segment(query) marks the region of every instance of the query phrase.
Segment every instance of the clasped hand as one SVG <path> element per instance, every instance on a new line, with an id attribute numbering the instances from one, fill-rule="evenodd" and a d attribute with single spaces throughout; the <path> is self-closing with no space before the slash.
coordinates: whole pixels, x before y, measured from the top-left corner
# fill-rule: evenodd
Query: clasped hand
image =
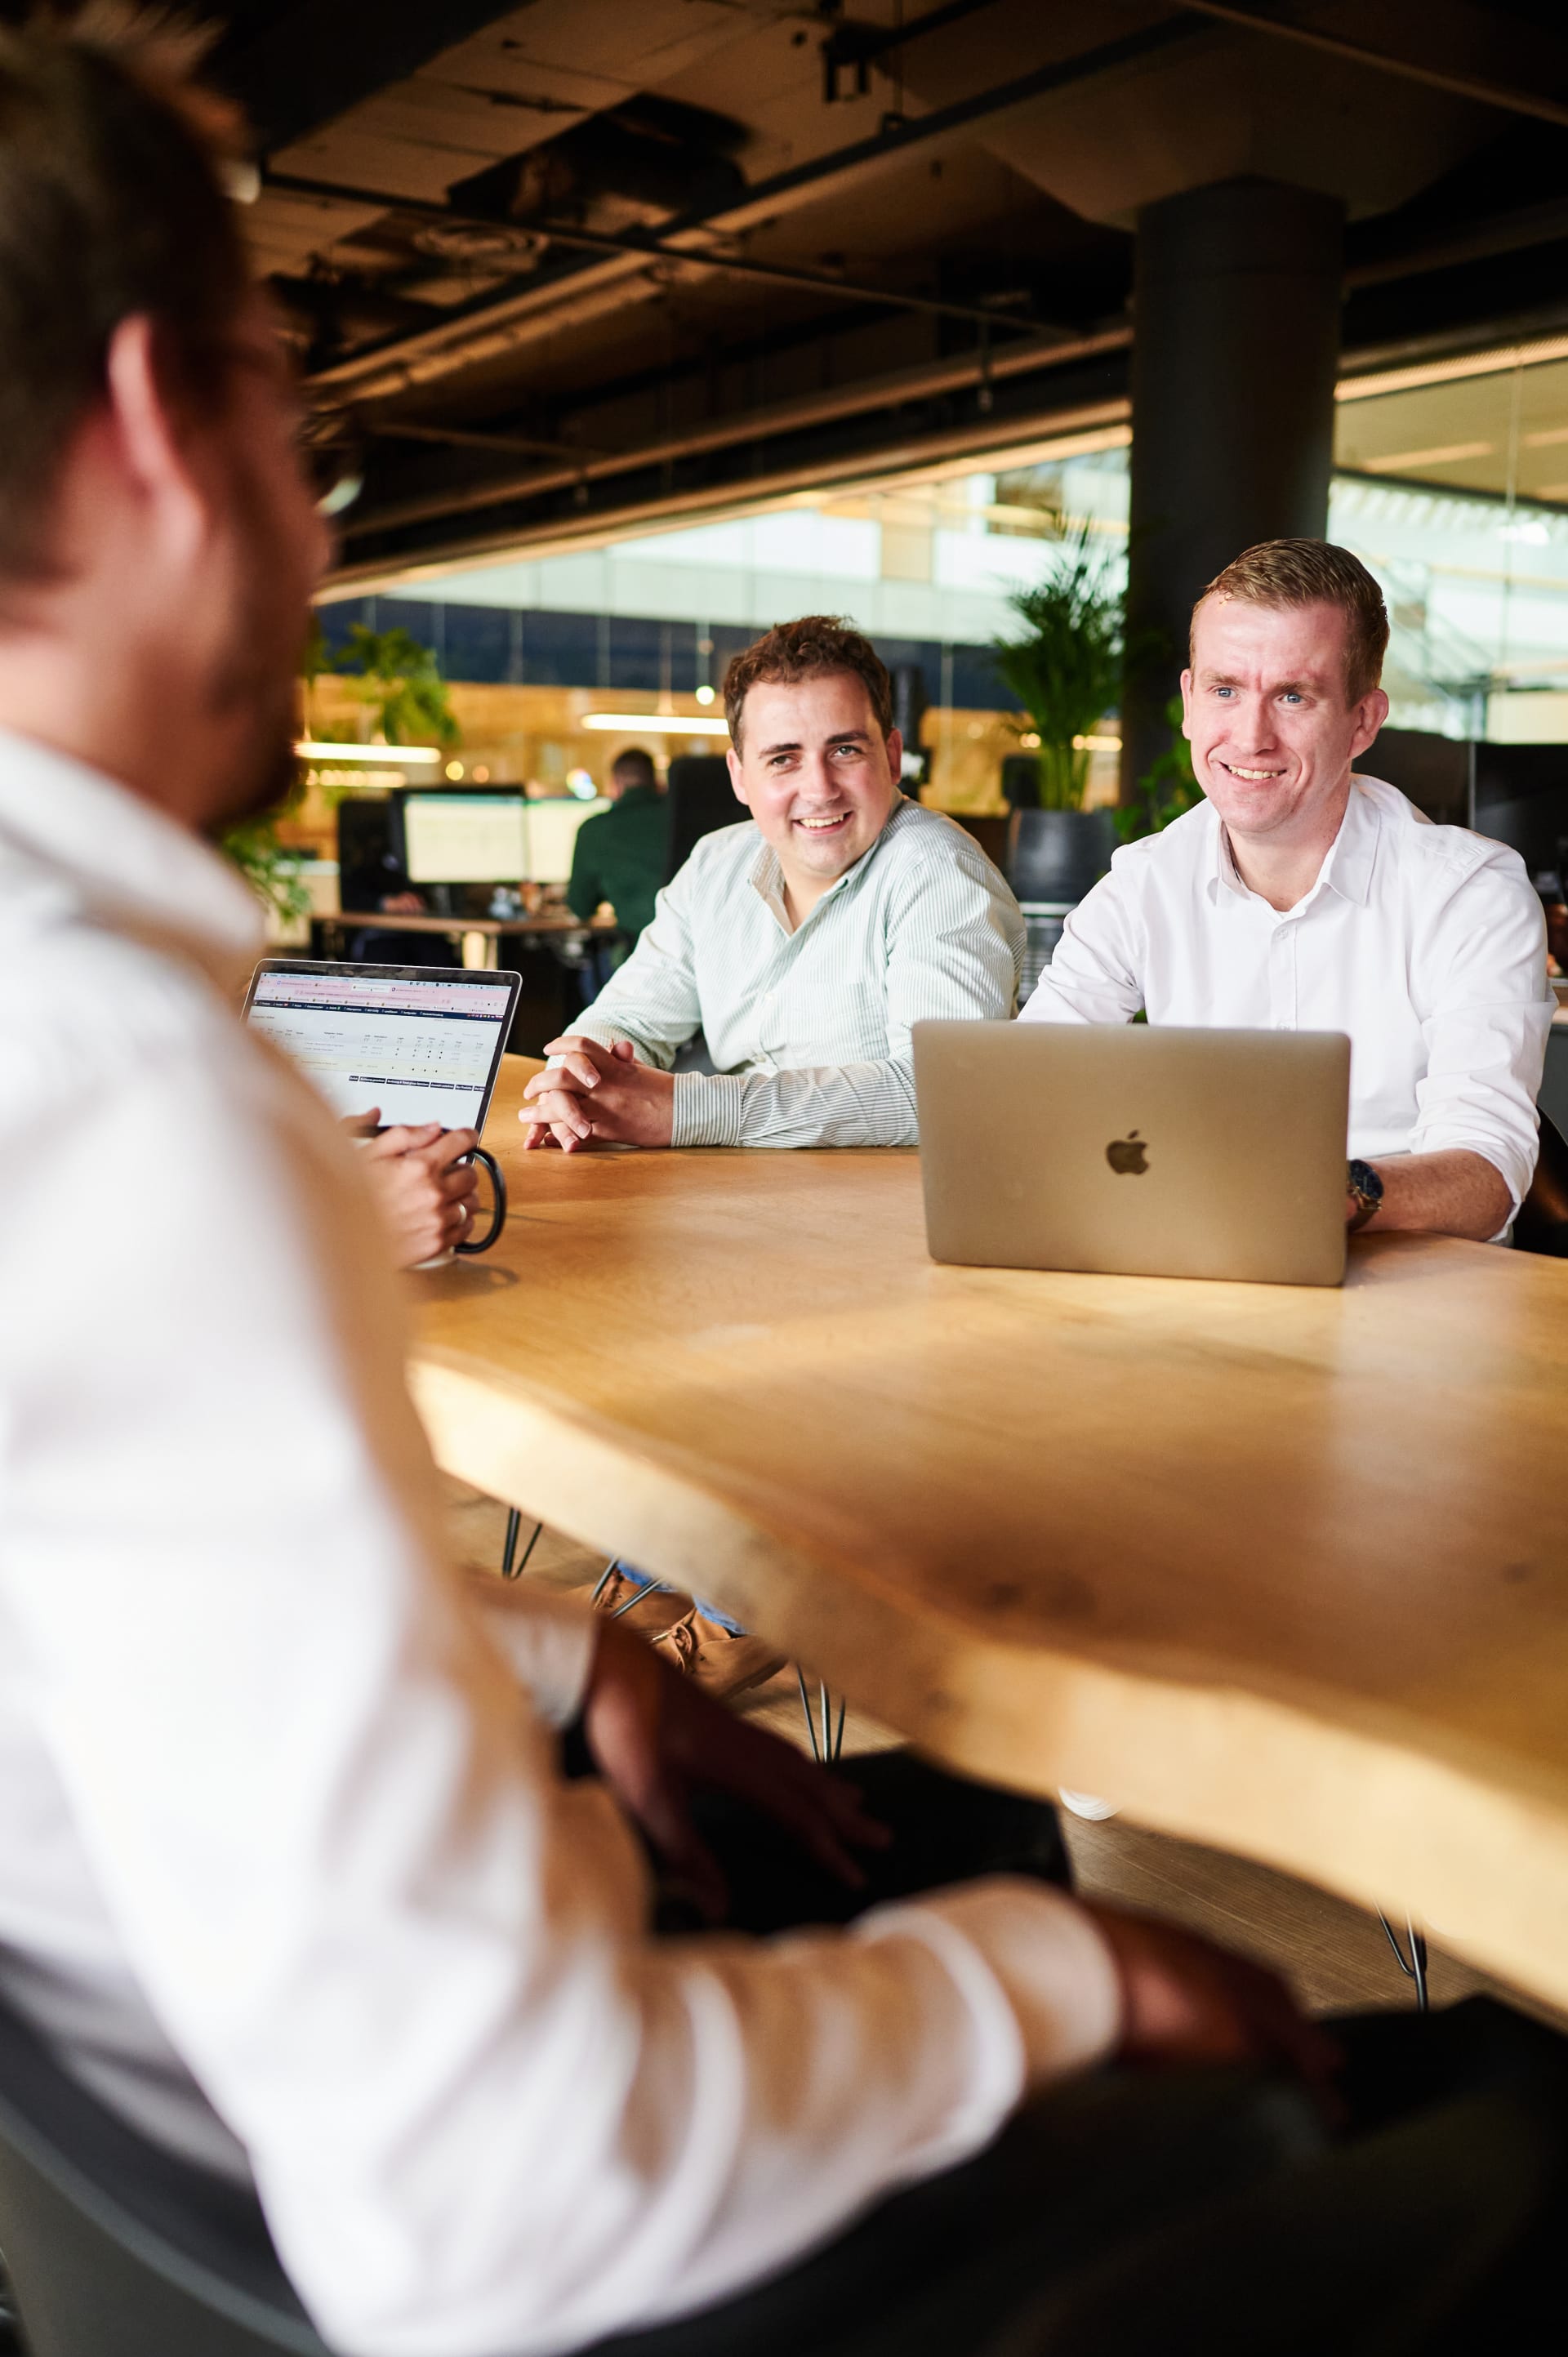
<path id="1" fill-rule="evenodd" d="M 667 1147 L 671 1144 L 674 1084 L 672 1075 L 638 1061 L 629 1041 L 608 1048 L 582 1036 L 569 1035 L 549 1042 L 546 1053 L 561 1060 L 535 1076 L 524 1090 L 525 1149 L 554 1145 L 570 1153 L 600 1142 Z"/>

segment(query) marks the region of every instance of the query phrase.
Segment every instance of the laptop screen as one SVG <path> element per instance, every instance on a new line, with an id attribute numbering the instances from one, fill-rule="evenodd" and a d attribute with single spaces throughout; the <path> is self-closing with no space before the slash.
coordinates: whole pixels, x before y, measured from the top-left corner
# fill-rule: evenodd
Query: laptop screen
<path id="1" fill-rule="evenodd" d="M 508 1031 L 518 978 L 499 973 L 420 974 L 417 970 L 268 962 L 256 971 L 247 1011 L 248 1021 L 295 1060 L 338 1115 L 363 1114 L 379 1106 L 382 1125 L 439 1122 L 446 1127 L 479 1127 Z"/>

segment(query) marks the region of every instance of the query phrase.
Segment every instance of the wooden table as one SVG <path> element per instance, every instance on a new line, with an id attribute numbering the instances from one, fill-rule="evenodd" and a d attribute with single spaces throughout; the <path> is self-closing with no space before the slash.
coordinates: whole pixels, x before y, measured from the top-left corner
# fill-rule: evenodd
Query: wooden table
<path id="1" fill-rule="evenodd" d="M 413 1386 L 440 1462 L 459 1477 L 590 1544 L 715 1598 L 875 1715 L 953 1764 L 1046 1792 L 1061 1781 L 1113 1795 L 1139 1821 L 1272 1862 L 1364 1902 L 1413 1907 L 1475 1963 L 1568 2004 L 1568 1265 L 1450 1240 L 1359 1239 L 1342 1292 L 940 1267 L 927 1258 L 913 1152 L 521 1155 L 515 1109 L 531 1064 L 510 1058 L 487 1130 L 512 1187 L 508 1235 L 489 1257 L 420 1278 Z"/>

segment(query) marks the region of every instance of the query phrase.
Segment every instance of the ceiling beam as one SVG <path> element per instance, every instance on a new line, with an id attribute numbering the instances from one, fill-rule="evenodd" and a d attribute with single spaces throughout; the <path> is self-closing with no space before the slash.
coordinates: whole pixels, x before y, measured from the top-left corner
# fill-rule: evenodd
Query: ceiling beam
<path id="1" fill-rule="evenodd" d="M 242 106 L 263 153 L 281 147 L 339 116 L 390 84 L 407 79 L 435 59 L 514 9 L 517 0 L 441 0 L 438 7 L 424 0 L 297 0 L 273 13 L 263 31 L 226 35 L 213 50 L 209 69 L 215 81 Z"/>
<path id="2" fill-rule="evenodd" d="M 596 253 L 662 260 L 806 290 L 843 300 L 958 319 L 987 328 L 1009 325 L 1036 328 L 1047 324 L 1003 311 L 860 284 L 832 274 L 767 264 L 707 248 L 678 244 L 650 233 L 635 235 L 598 232 L 548 220 L 510 221 L 503 217 L 458 210 L 444 203 L 403 198 L 355 186 L 269 170 L 263 180 L 265 188 L 406 212 L 437 223 L 494 231 L 500 229 Z"/>
<path id="3" fill-rule="evenodd" d="M 1568 239 L 1568 199 L 1556 199 L 1475 221 L 1465 227 L 1432 232 L 1423 242 L 1413 242 L 1402 248 L 1393 244 L 1381 253 L 1374 249 L 1353 261 L 1346 270 L 1346 285 L 1350 290 L 1377 285 Z"/>
<path id="4" fill-rule="evenodd" d="M 1466 72 L 1435 66 L 1385 51 L 1340 35 L 1322 32 L 1295 21 L 1283 19 L 1253 7 L 1231 5 L 1231 0 L 1181 0 L 1182 5 L 1210 19 L 1308 48 L 1380 71 L 1496 108 L 1568 128 L 1568 103 Z"/>
<path id="5" fill-rule="evenodd" d="M 1132 329 L 1120 327 L 1059 345 L 1037 339 L 1004 348 L 988 360 L 974 351 L 731 414 L 641 446 L 612 452 L 574 451 L 571 462 L 528 469 L 392 501 L 345 516 L 342 530 L 349 539 L 500 505 L 713 453 L 990 383 L 1000 383 L 1074 362 L 1096 361 L 1129 348 Z"/>
<path id="6" fill-rule="evenodd" d="M 373 589 L 393 579 L 405 584 L 477 557 L 518 552 L 521 541 L 530 556 L 559 554 L 659 522 L 682 522 L 698 515 L 755 513 L 792 494 L 830 492 L 840 486 L 863 485 L 868 476 L 894 477 L 956 458 L 983 460 L 1002 449 L 1025 447 L 1041 440 L 1125 428 L 1132 412 L 1125 392 L 1112 390 L 1090 399 L 1034 408 L 1024 403 L 1006 414 L 973 418 L 958 426 L 912 429 L 892 439 L 880 435 L 874 450 L 862 447 L 830 456 L 816 452 L 801 462 L 754 468 L 715 482 L 631 499 L 622 506 L 556 513 L 522 522 L 512 517 L 481 533 L 345 559 L 328 576 L 328 590 Z"/>
<path id="7" fill-rule="evenodd" d="M 714 231 L 737 231 L 835 189 L 841 196 L 858 181 L 893 168 L 909 153 L 1037 97 L 1088 81 L 1209 34 L 1189 13 L 1183 13 L 880 132 L 771 177 L 747 189 L 743 198 L 709 213 L 675 219 L 661 231 L 664 244 Z M 562 324 L 556 317 L 533 320 L 559 301 L 589 298 L 637 274 L 639 257 L 621 254 L 542 274 L 526 288 L 458 309 L 446 322 L 412 336 L 397 335 L 314 372 L 311 382 L 318 387 L 339 387 L 360 402 L 388 398 L 436 376 L 456 372 L 471 363 L 470 338 L 486 358 Z"/>

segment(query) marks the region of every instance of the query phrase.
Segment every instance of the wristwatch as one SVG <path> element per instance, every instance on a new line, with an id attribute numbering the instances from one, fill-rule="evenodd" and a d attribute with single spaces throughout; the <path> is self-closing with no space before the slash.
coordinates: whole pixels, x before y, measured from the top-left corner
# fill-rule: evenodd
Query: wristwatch
<path id="1" fill-rule="evenodd" d="M 1357 1211 L 1348 1223 L 1348 1232 L 1356 1232 L 1367 1224 L 1380 1207 L 1384 1194 L 1384 1184 L 1377 1170 L 1364 1160 L 1353 1158 L 1348 1162 L 1347 1191 L 1357 1202 Z"/>

